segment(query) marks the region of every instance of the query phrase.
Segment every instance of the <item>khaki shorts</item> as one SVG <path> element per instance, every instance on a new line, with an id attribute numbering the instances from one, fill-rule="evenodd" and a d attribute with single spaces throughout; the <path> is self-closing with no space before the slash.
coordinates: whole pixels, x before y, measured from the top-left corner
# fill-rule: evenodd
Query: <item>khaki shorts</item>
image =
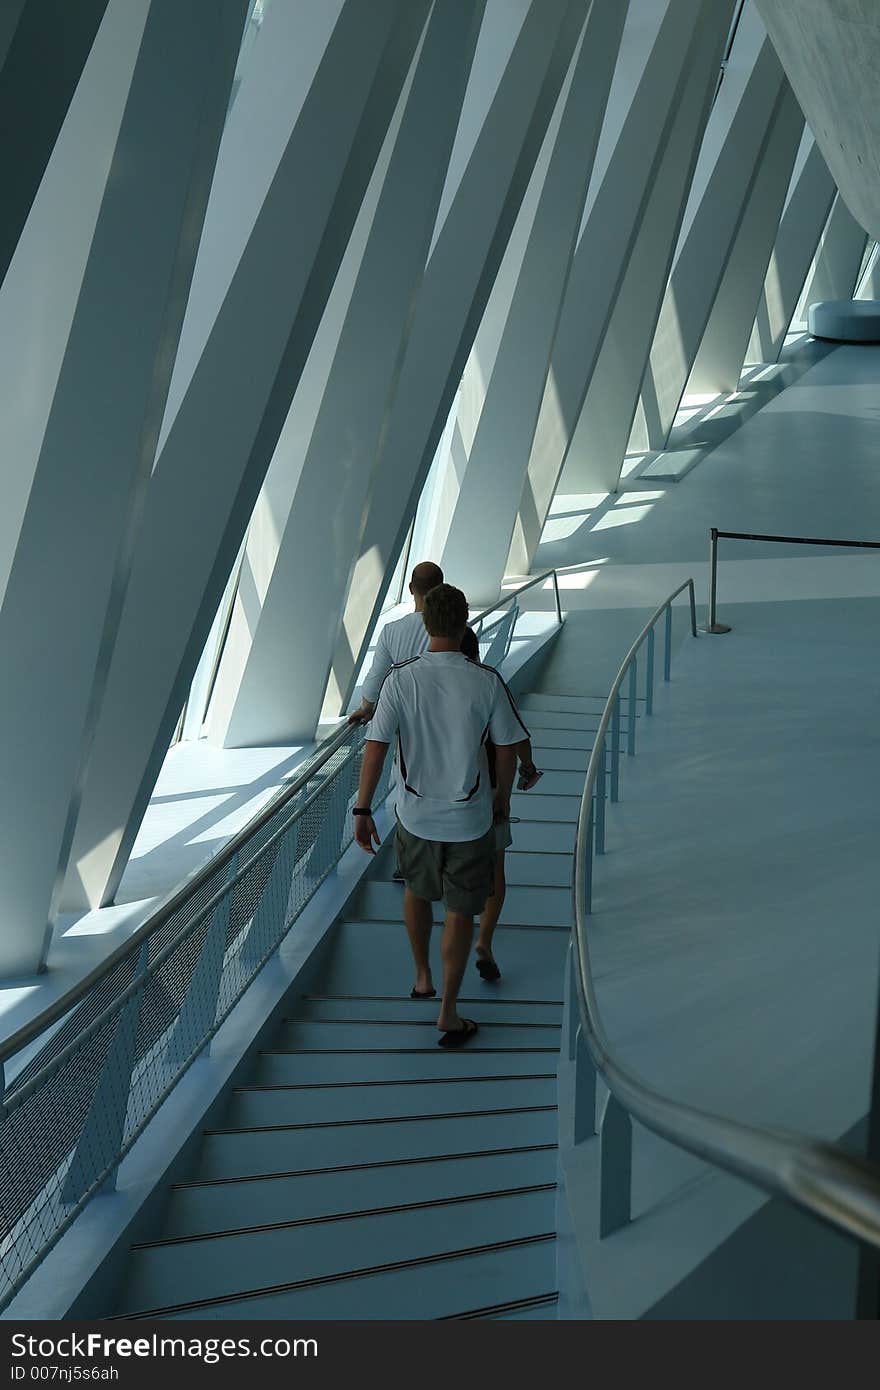
<path id="1" fill-rule="evenodd" d="M 410 891 L 418 897 L 430 901 L 442 901 L 448 911 L 472 917 L 481 912 L 494 889 L 495 826 L 478 840 L 462 842 L 440 842 L 423 839 L 412 834 L 398 822 L 395 843 L 399 871 Z"/>

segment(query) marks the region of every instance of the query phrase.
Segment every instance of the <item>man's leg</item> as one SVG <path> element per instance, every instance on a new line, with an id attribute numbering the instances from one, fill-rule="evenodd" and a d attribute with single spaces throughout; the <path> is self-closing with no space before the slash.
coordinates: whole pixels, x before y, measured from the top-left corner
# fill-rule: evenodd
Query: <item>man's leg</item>
<path id="1" fill-rule="evenodd" d="M 429 956 L 430 938 L 433 921 L 432 906 L 431 902 L 417 896 L 407 887 L 404 894 L 404 918 L 414 961 L 416 974 L 414 989 L 420 993 L 430 993 L 433 987 Z"/>
<path id="2" fill-rule="evenodd" d="M 464 1026 L 457 1010 L 458 995 L 470 952 L 474 928 L 473 918 L 459 913 L 448 911 L 446 917 L 441 949 L 444 970 L 442 1003 L 438 1020 L 438 1029 L 448 1032 L 460 1030 Z"/>
<path id="3" fill-rule="evenodd" d="M 479 961 L 493 962 L 492 945 L 493 935 L 503 907 L 506 891 L 505 864 L 505 855 L 503 850 L 495 856 L 495 876 L 493 896 L 488 899 L 480 918 L 479 935 L 476 948 L 476 953 Z M 497 978 L 494 974 L 491 978 Z"/>

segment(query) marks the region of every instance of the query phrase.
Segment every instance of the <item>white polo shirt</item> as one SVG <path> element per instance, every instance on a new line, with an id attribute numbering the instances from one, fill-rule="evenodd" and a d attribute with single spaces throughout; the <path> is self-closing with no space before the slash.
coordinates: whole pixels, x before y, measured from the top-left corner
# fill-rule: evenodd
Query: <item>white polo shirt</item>
<path id="1" fill-rule="evenodd" d="M 493 800 L 485 744 L 487 736 L 499 746 L 516 744 L 529 737 L 504 681 L 494 669 L 472 661 L 460 652 L 427 652 L 392 668 L 381 688 L 376 710 L 367 730 L 367 739 L 389 744 L 397 740 L 400 775 L 396 812 L 403 826 L 417 837 L 442 842 L 462 842 L 478 839 L 490 829 L 493 816 Z"/>
<path id="2" fill-rule="evenodd" d="M 430 640 L 426 630 L 421 612 L 413 612 L 385 625 L 379 633 L 371 666 L 363 682 L 361 693 L 364 699 L 375 705 L 383 682 L 393 666 L 410 658 L 419 655 L 427 649 Z"/>

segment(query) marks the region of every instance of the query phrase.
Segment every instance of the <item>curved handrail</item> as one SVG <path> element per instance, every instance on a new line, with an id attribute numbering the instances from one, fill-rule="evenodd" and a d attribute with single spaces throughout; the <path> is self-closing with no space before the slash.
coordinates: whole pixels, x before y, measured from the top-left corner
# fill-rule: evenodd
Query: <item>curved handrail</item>
<path id="1" fill-rule="evenodd" d="M 357 728 L 345 724 L 321 743 L 313 756 L 309 757 L 296 777 L 284 786 L 212 857 L 166 897 L 138 928 L 79 981 L 27 1023 L 0 1042 L 0 1067 L 54 1024 L 80 1002 L 82 998 L 124 958 L 139 949 L 145 939 L 157 931 L 220 869 L 233 858 L 250 839 L 311 781 L 332 756 L 357 734 Z M 244 873 L 245 865 L 236 877 Z"/>
<path id="2" fill-rule="evenodd" d="M 880 1248 L 880 1170 L 835 1145 L 782 1130 L 746 1124 L 691 1107 L 661 1094 L 620 1062 L 605 1031 L 592 978 L 585 912 L 592 799 L 613 707 L 631 661 L 662 613 L 685 588 L 690 590 L 692 631 L 696 635 L 693 579 L 689 579 L 665 600 L 641 631 L 626 656 L 608 696 L 589 761 L 579 813 L 575 848 L 573 952 L 582 1035 L 597 1069 L 622 1107 L 649 1129 L 699 1157 L 774 1194 L 782 1196 L 841 1231 Z"/>

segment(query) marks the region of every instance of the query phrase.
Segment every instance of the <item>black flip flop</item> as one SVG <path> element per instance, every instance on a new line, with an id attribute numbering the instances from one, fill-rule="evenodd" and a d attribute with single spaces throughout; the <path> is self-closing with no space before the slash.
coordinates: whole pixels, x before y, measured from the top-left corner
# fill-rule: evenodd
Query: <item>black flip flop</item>
<path id="1" fill-rule="evenodd" d="M 428 991 L 419 991 L 413 988 L 410 995 L 411 999 L 428 999 L 436 997 L 437 989 L 432 989 Z"/>
<path id="2" fill-rule="evenodd" d="M 477 957 L 476 964 L 477 971 L 485 982 L 493 982 L 501 979 L 501 972 L 495 961 L 491 958 Z"/>
<path id="3" fill-rule="evenodd" d="M 460 1047 L 476 1035 L 478 1031 L 478 1025 L 472 1020 L 462 1018 L 463 1028 L 445 1032 L 438 1040 L 438 1046 L 446 1048 Z"/>

